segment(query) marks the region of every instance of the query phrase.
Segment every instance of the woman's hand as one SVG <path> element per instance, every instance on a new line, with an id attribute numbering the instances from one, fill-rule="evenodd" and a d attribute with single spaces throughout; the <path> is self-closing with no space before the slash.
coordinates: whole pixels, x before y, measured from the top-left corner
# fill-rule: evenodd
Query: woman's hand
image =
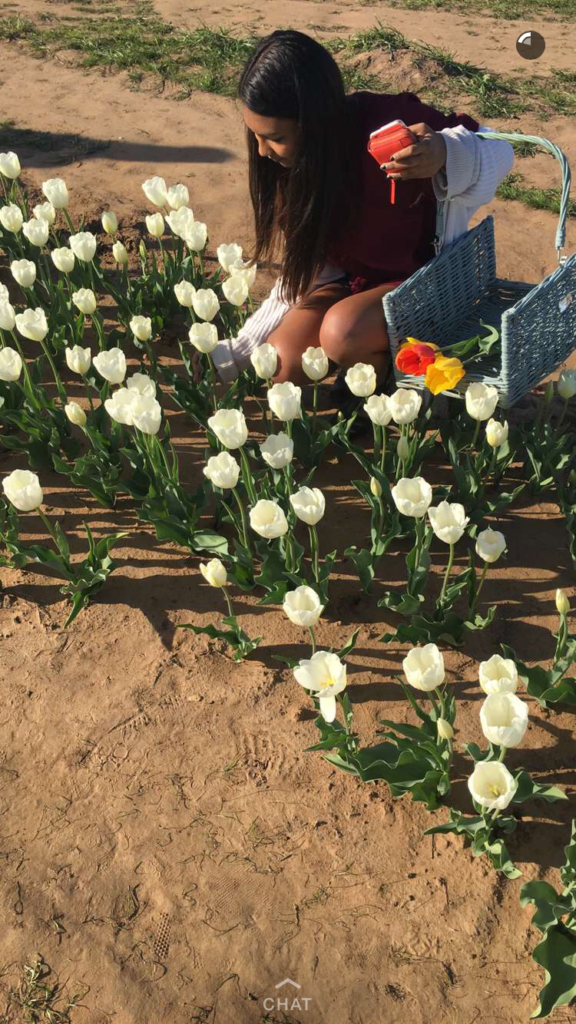
<path id="1" fill-rule="evenodd" d="M 423 123 L 408 126 L 410 131 L 418 137 L 418 141 L 410 146 L 398 151 L 387 164 L 380 165 L 387 171 L 389 177 L 400 180 L 431 178 L 440 170 L 444 168 L 446 157 L 446 144 L 443 136 Z"/>

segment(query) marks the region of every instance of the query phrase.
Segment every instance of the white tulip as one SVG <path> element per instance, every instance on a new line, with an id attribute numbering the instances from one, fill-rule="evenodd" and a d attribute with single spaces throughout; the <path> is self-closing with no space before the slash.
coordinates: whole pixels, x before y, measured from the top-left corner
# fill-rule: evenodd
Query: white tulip
<path id="1" fill-rule="evenodd" d="M 310 526 L 316 525 L 324 515 L 325 511 L 325 498 L 321 491 L 317 488 L 312 488 L 305 486 L 300 489 L 289 497 L 290 503 L 298 519 Z"/>
<path id="2" fill-rule="evenodd" d="M 250 526 L 258 535 L 266 539 L 271 539 L 283 536 L 288 532 L 288 524 L 285 514 L 279 505 L 274 501 L 262 499 L 256 502 L 249 514 Z"/>
<path id="3" fill-rule="evenodd" d="M 72 424 L 82 427 L 85 426 L 87 419 L 85 412 L 78 403 L 71 401 L 65 406 L 64 411 L 67 417 Z"/>
<path id="4" fill-rule="evenodd" d="M 297 626 L 309 628 L 315 626 L 319 620 L 324 608 L 316 592 L 310 586 L 299 586 L 293 591 L 286 593 L 283 604 L 283 610 L 291 622 Z"/>
<path id="5" fill-rule="evenodd" d="M 408 683 L 416 689 L 426 692 L 432 691 L 443 683 L 445 676 L 445 668 L 442 654 L 435 644 L 430 643 L 424 646 L 412 648 L 402 662 L 403 670 Z"/>
<path id="6" fill-rule="evenodd" d="M 496 694 L 515 693 L 518 685 L 518 674 L 514 660 L 504 658 L 496 654 L 489 659 L 479 664 L 479 683 L 485 694 L 489 696 Z"/>
<path id="7" fill-rule="evenodd" d="M 490 564 L 496 562 L 500 557 L 506 548 L 506 541 L 504 535 L 500 532 L 489 528 L 478 534 L 476 545 L 476 552 L 483 561 Z"/>
<path id="8" fill-rule="evenodd" d="M 174 293 L 179 304 L 186 308 L 192 308 L 193 298 L 196 291 L 195 287 L 189 282 L 184 280 L 178 283 L 174 286 Z"/>
<path id="9" fill-rule="evenodd" d="M 64 180 L 60 178 L 52 178 L 42 183 L 42 191 L 54 208 L 58 210 L 67 208 L 69 201 L 67 186 Z"/>
<path id="10" fill-rule="evenodd" d="M 492 418 L 486 423 L 486 438 L 487 442 L 491 447 L 496 448 L 507 442 L 509 431 L 509 427 L 507 422 L 502 423 Z"/>
<path id="11" fill-rule="evenodd" d="M 559 587 L 556 592 L 555 603 L 559 615 L 567 616 L 570 610 L 570 603 L 566 592 Z"/>
<path id="12" fill-rule="evenodd" d="M 215 324 L 204 322 L 196 322 L 191 327 L 189 331 L 189 339 L 193 346 L 201 353 L 208 354 L 214 351 L 218 343 L 218 333 Z"/>
<path id="13" fill-rule="evenodd" d="M 132 425 L 147 435 L 154 435 L 158 433 L 161 422 L 161 407 L 159 403 L 155 398 L 133 392 L 135 396 L 131 408 L 131 419 Z"/>
<path id="14" fill-rule="evenodd" d="M 329 361 L 327 355 L 321 347 L 311 347 L 306 349 L 302 356 L 302 367 L 304 372 L 309 379 L 315 382 L 319 381 L 327 375 L 329 370 Z"/>
<path id="15" fill-rule="evenodd" d="M 187 187 L 182 184 L 177 184 L 168 188 L 167 193 L 168 205 L 175 211 L 189 204 L 189 192 Z"/>
<path id="16" fill-rule="evenodd" d="M 106 400 L 104 404 L 106 410 L 112 419 L 121 424 L 128 425 L 132 425 L 132 408 L 138 394 L 133 390 L 123 387 L 114 392 L 110 398 Z"/>
<path id="17" fill-rule="evenodd" d="M 422 395 L 417 391 L 413 389 L 403 389 L 399 389 L 390 397 L 388 402 L 392 418 L 397 425 L 403 425 L 411 423 L 416 419 L 420 411 L 422 400 Z"/>
<path id="18" fill-rule="evenodd" d="M 421 518 L 425 515 L 432 501 L 432 488 L 422 477 L 401 478 L 391 491 L 394 502 L 399 512 L 409 517 Z"/>
<path id="19" fill-rule="evenodd" d="M 242 306 L 245 302 L 248 296 L 248 286 L 244 278 L 239 275 L 235 275 L 224 280 L 221 287 L 225 297 L 230 303 L 238 307 Z"/>
<path id="20" fill-rule="evenodd" d="M 141 186 L 147 198 L 153 205 L 161 207 L 168 205 L 168 197 L 166 183 L 162 177 L 154 176 L 144 182 Z"/>
<path id="21" fill-rule="evenodd" d="M 468 788 L 475 803 L 486 810 L 503 810 L 510 804 L 517 790 L 517 782 L 503 763 L 496 761 L 478 761 L 472 774 L 468 780 Z"/>
<path id="22" fill-rule="evenodd" d="M 109 382 L 113 384 L 117 384 L 122 382 L 126 375 L 126 360 L 124 352 L 118 346 L 105 351 L 101 352 L 96 355 L 93 360 L 93 364 L 100 375 Z"/>
<path id="23" fill-rule="evenodd" d="M 33 511 L 41 505 L 44 499 L 38 476 L 27 470 L 15 470 L 2 480 L 2 485 L 6 498 L 20 511 L 24 512 Z"/>
<path id="24" fill-rule="evenodd" d="M 51 250 L 51 257 L 54 264 L 59 271 L 68 274 L 73 271 L 75 263 L 75 258 L 74 254 L 70 248 L 66 246 Z"/>
<path id="25" fill-rule="evenodd" d="M 469 521 L 465 514 L 465 508 L 461 504 L 442 501 L 437 507 L 428 509 L 428 514 L 433 531 L 437 538 L 447 544 L 453 545 L 461 538 Z"/>
<path id="26" fill-rule="evenodd" d="M 17 154 L 13 152 L 8 152 L 6 153 L 0 153 L 0 174 L 12 180 L 18 178 L 21 172 L 21 166 Z"/>
<path id="27" fill-rule="evenodd" d="M 255 282 L 257 271 L 257 264 L 253 264 L 250 266 L 241 260 L 235 260 L 230 266 L 229 272 L 232 277 L 237 275 L 243 277 L 247 284 L 250 292 Z"/>
<path id="28" fill-rule="evenodd" d="M 22 313 L 15 316 L 17 330 L 22 336 L 34 341 L 40 342 L 44 340 L 48 332 L 48 326 L 44 310 L 39 307 L 35 309 L 27 309 Z"/>
<path id="29" fill-rule="evenodd" d="M 215 558 L 206 563 L 200 563 L 200 570 L 204 578 L 210 586 L 221 588 L 225 586 L 227 582 L 227 572 L 225 567 L 220 559 Z"/>
<path id="30" fill-rule="evenodd" d="M 519 746 L 523 739 L 528 725 L 528 708 L 526 703 L 513 693 L 500 693 L 487 696 L 480 709 L 480 719 L 482 730 L 486 739 L 491 743 L 509 748 L 513 748 Z"/>
<path id="31" fill-rule="evenodd" d="M 301 388 L 289 382 L 275 384 L 267 391 L 267 399 L 271 410 L 276 417 L 282 421 L 290 421 L 301 416 Z"/>
<path id="32" fill-rule="evenodd" d="M 347 667 L 336 654 L 320 651 L 313 655 L 311 659 L 302 659 L 294 672 L 294 676 L 297 682 L 306 689 L 310 690 L 313 697 L 319 700 L 320 712 L 327 723 L 333 722 L 336 716 L 336 695 L 343 691 L 346 686 Z"/>
<path id="33" fill-rule="evenodd" d="M 102 227 L 105 233 L 114 236 L 118 230 L 118 219 L 116 213 L 112 211 L 104 211 L 101 218 Z"/>
<path id="34" fill-rule="evenodd" d="M 174 234 L 183 239 L 193 230 L 194 220 L 193 212 L 189 207 L 184 206 L 166 216 L 166 221 Z"/>
<path id="35" fill-rule="evenodd" d="M 193 297 L 193 307 L 196 314 L 201 320 L 208 321 L 212 321 L 218 312 L 220 305 L 216 293 L 211 289 L 198 289 Z"/>
<path id="36" fill-rule="evenodd" d="M 248 435 L 248 431 L 244 415 L 239 409 L 221 409 L 208 419 L 208 427 L 213 431 L 220 442 L 225 448 L 234 450 L 242 447 L 245 443 Z"/>
<path id="37" fill-rule="evenodd" d="M 258 377 L 262 379 L 268 380 L 272 378 L 276 372 L 278 359 L 278 351 L 275 347 L 268 343 L 264 343 L 253 350 L 250 356 L 251 363 Z"/>
<path id="38" fill-rule="evenodd" d="M 568 400 L 576 395 L 576 369 L 565 369 L 560 372 L 557 384 L 558 393 L 564 400 Z"/>
<path id="39" fill-rule="evenodd" d="M 185 243 L 188 248 L 196 252 L 200 252 L 205 248 L 208 236 L 207 225 L 203 222 L 194 220 L 187 229 L 183 238 Z"/>
<path id="40" fill-rule="evenodd" d="M 392 413 L 389 404 L 388 396 L 384 395 L 371 395 L 367 400 L 363 407 L 373 424 L 385 427 L 388 426 L 392 418 Z"/>
<path id="41" fill-rule="evenodd" d="M 7 347 L 0 350 L 0 380 L 7 382 L 12 382 L 18 380 L 22 371 L 22 359 L 19 353 L 11 348 Z"/>
<path id="42" fill-rule="evenodd" d="M 155 398 L 157 389 L 155 381 L 145 374 L 137 372 L 130 377 L 126 379 L 125 384 L 126 388 L 142 396 Z"/>
<path id="43" fill-rule="evenodd" d="M 156 238 L 160 238 L 163 236 L 165 227 L 164 223 L 164 219 L 161 213 L 158 212 L 145 217 L 146 226 L 150 235 Z"/>
<path id="44" fill-rule="evenodd" d="M 454 735 L 454 730 L 451 724 L 446 720 L 440 717 L 436 722 L 438 737 L 443 740 L 450 741 Z"/>
<path id="45" fill-rule="evenodd" d="M 23 216 L 19 207 L 15 204 L 11 203 L 0 208 L 0 222 L 5 230 L 9 231 L 16 234 L 21 230 L 23 222 Z"/>
<path id="46" fill-rule="evenodd" d="M 292 462 L 294 450 L 294 442 L 285 432 L 279 432 L 281 433 L 269 435 L 265 442 L 260 445 L 260 451 L 265 462 L 272 468 L 278 470 L 284 468 Z"/>
<path id="47" fill-rule="evenodd" d="M 87 374 L 91 364 L 91 351 L 89 347 L 84 348 L 78 345 L 76 345 L 71 348 L 66 348 L 65 353 L 66 363 L 71 371 L 80 375 Z"/>
<path id="48" fill-rule="evenodd" d="M 223 244 L 219 245 L 216 251 L 216 255 L 220 264 L 226 273 L 230 274 L 234 264 L 242 259 L 243 250 L 241 246 L 235 243 Z"/>
<path id="49" fill-rule="evenodd" d="M 97 244 L 97 240 L 94 234 L 88 231 L 84 231 L 69 236 L 69 245 L 76 257 L 82 262 L 89 262 L 93 259 L 96 252 Z"/>
<path id="50" fill-rule="evenodd" d="M 489 420 L 493 415 L 497 405 L 499 396 L 497 389 L 493 386 L 480 383 L 472 383 L 467 387 L 465 398 L 467 411 L 470 417 L 477 421 Z"/>
<path id="51" fill-rule="evenodd" d="M 208 459 L 207 465 L 203 468 L 203 473 L 213 485 L 223 490 L 234 489 L 237 485 L 241 468 L 235 458 L 226 451 L 216 456 L 213 456 Z"/>
<path id="52" fill-rule="evenodd" d="M 113 258 L 117 264 L 122 265 L 128 264 L 129 258 L 126 248 L 121 241 L 118 241 L 113 244 L 112 249 Z"/>
<path id="53" fill-rule="evenodd" d="M 0 330 L 10 331 L 14 330 L 16 324 L 15 315 L 15 311 L 11 303 L 5 300 L 0 300 Z"/>
<path id="54" fill-rule="evenodd" d="M 149 340 L 152 334 L 152 325 L 151 318 L 140 315 L 132 316 L 130 323 L 130 328 L 134 336 L 139 340 L 143 342 Z"/>
<path id="55" fill-rule="evenodd" d="M 56 210 L 52 203 L 48 201 L 34 206 L 33 213 L 34 218 L 46 221 L 50 227 L 54 224 L 56 217 Z"/>
<path id="56" fill-rule="evenodd" d="M 88 288 L 83 288 L 78 291 L 74 292 L 72 296 L 72 300 L 74 304 L 84 315 L 91 315 L 95 312 L 97 304 L 96 296 L 92 290 Z"/>
<path id="57" fill-rule="evenodd" d="M 12 275 L 16 281 L 21 287 L 30 288 L 34 285 L 37 273 L 36 265 L 30 260 L 23 259 L 12 261 L 10 267 Z"/>
<path id="58" fill-rule="evenodd" d="M 348 369 L 345 375 L 345 381 L 350 391 L 357 397 L 367 397 L 373 394 L 376 388 L 377 383 L 375 369 L 371 364 L 357 363 L 352 368 Z"/>
<path id="59" fill-rule="evenodd" d="M 398 438 L 397 449 L 397 454 L 398 458 L 402 461 L 406 461 L 408 459 L 410 452 L 410 445 L 408 440 L 403 434 Z"/>

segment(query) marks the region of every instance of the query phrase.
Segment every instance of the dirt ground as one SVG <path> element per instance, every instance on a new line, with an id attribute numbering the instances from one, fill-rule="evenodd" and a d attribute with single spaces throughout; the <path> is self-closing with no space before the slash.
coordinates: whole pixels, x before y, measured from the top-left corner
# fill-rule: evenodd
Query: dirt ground
<path id="1" fill-rule="evenodd" d="M 66 606 L 54 581 L 33 572 L 1 571 L 0 786 L 0 1012 L 25 960 L 40 953 L 69 995 L 84 993 L 70 1020 L 92 1024 L 255 1024 L 265 1020 L 284 1024 L 517 1023 L 530 1018 L 543 977 L 529 955 L 538 938 L 518 900 L 518 887 L 463 850 L 460 839 L 422 836 L 424 829 L 444 818 L 407 801 L 393 801 L 383 785 L 361 785 L 304 750 L 317 736 L 304 692 L 273 656 L 307 657 L 306 637 L 274 607 L 259 607 L 251 596 L 233 595 L 247 633 L 264 636 L 260 648 L 242 665 L 231 663 L 220 644 L 175 628 L 181 622 L 209 623 L 223 610 L 186 551 L 156 541 L 124 500 L 113 514 L 64 486 L 60 476 L 41 473 L 47 501 L 80 552 L 83 518 L 99 533 L 128 528 L 131 535 L 114 550 L 118 567 L 95 602 L 65 631 Z M 128 236 L 148 212 L 140 183 L 154 173 L 188 184 L 195 215 L 209 224 L 212 249 L 221 242 L 251 243 L 251 225 L 242 124 L 233 101 L 201 93 L 180 104 L 150 88 L 134 92 L 124 77 L 81 72 L 68 60 L 41 62 L 9 43 L 0 45 L 3 110 L 25 134 L 19 151 L 30 187 L 57 173 L 68 180 L 72 215 L 115 209 Z M 445 658 L 460 699 L 458 743 L 480 741 L 477 665 L 506 641 L 529 663 L 552 656 L 556 587 L 575 593 L 564 524 L 554 503 L 522 504 L 498 521 L 508 540 L 508 558 L 488 574 L 484 597 L 499 608 L 493 626 Z M 411 719 L 395 679 L 404 651 L 377 641 L 391 621 L 375 606 L 384 582 L 365 598 L 344 561 L 334 584 L 334 598 L 317 631 L 321 647 L 340 647 L 360 625 L 359 645 L 349 659 L 349 692 L 362 738 L 373 739 L 380 718 Z M 513 42 L 525 24 L 384 8 L 297 0 L 289 9 L 292 27 L 345 33 L 382 22 L 477 61 L 479 33 L 489 69 L 522 73 Z M 535 283 L 555 267 L 554 215 L 495 200 L 475 216 L 494 213 L 500 276 Z M 571 714 L 541 713 L 533 703 L 525 747 L 510 754 L 507 762 L 574 792 L 576 765 Z M 509 846 L 526 880 L 542 876 L 556 883 L 573 811 L 572 804 L 545 806 L 537 822 L 526 814 Z M 321 539 L 324 552 L 362 540 L 368 517 L 349 485 L 356 466 L 330 459 L 316 475 L 330 511 Z M 157 11 L 180 25 L 217 24 L 261 31 L 285 25 L 285 4 L 185 5 L 157 0 Z M 169 416 L 182 466 L 193 490 L 200 480 L 203 447 L 179 411 Z M 576 164 L 576 141 L 567 117 L 521 119 L 521 130 L 553 138 Z M 549 44 L 543 67 L 569 67 L 566 26 L 551 20 L 540 27 Z M 268 1009 L 286 977 L 298 983 L 301 1009 Z M 550 185 L 552 160 L 540 155 L 522 169 L 531 184 Z M 403 554 L 386 558 L 380 574 L 387 586 L 403 582 Z M 43 0 L 25 0 L 10 7 L 36 17 L 50 8 Z M 463 758 L 454 801 L 470 811 Z M 42 535 L 36 516 L 23 518 L 30 537 Z M 3 454 L 1 472 L 26 464 Z M 553 1020 L 576 1021 L 576 1010 L 564 1009 Z M 434 547 L 436 570 L 445 565 L 445 549 Z M 0 1020 L 24 1021 L 12 1009 Z M 573 222 L 566 245 L 574 249 Z"/>

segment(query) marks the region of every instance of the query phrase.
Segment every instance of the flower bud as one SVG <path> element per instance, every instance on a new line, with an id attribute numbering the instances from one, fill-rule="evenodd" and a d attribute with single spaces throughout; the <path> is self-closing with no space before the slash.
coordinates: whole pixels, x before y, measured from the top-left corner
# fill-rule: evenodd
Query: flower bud
<path id="1" fill-rule="evenodd" d="M 210 586 L 221 588 L 225 586 L 227 581 L 227 571 L 220 559 L 215 558 L 207 563 L 200 563 L 200 571 Z"/>
<path id="2" fill-rule="evenodd" d="M 43 492 L 37 475 L 27 470 L 15 470 L 3 479 L 2 486 L 6 498 L 21 512 L 33 511 L 43 503 Z"/>
<path id="3" fill-rule="evenodd" d="M 161 238 L 164 233 L 164 219 L 161 213 L 158 212 L 145 217 L 146 226 L 149 233 L 152 237 Z"/>
<path id="4" fill-rule="evenodd" d="M 95 312 L 97 304 L 96 297 L 93 291 L 88 288 L 83 288 L 73 293 L 72 300 L 75 306 L 85 315 L 91 315 Z"/>
<path id="5" fill-rule="evenodd" d="M 492 418 L 486 423 L 486 438 L 487 442 L 491 447 L 495 448 L 499 447 L 507 441 L 509 431 L 508 422 L 502 423 Z"/>
<path id="6" fill-rule="evenodd" d="M 410 452 L 410 448 L 408 440 L 405 436 L 401 435 L 398 441 L 397 448 L 397 454 L 400 460 L 405 461 L 408 457 Z"/>
<path id="7" fill-rule="evenodd" d="M 439 718 L 437 721 L 437 727 L 438 737 L 443 740 L 449 741 L 453 738 L 454 734 L 453 728 L 449 722 L 443 718 Z"/>
<path id="8" fill-rule="evenodd" d="M 556 592 L 556 607 L 559 615 L 566 616 L 570 610 L 570 603 L 566 592 L 559 587 Z"/>
<path id="9" fill-rule="evenodd" d="M 382 488 L 379 482 L 375 477 L 371 477 L 370 482 L 370 489 L 373 496 L 377 498 L 380 498 L 382 494 Z"/>
<path id="10" fill-rule="evenodd" d="M 55 209 L 64 209 L 68 207 L 68 193 L 66 184 L 64 180 L 60 178 L 54 178 L 43 182 L 42 187 L 43 193 Z"/>
<path id="11" fill-rule="evenodd" d="M 135 315 L 130 322 L 130 327 L 133 334 L 137 339 L 143 342 L 150 340 L 152 333 L 152 325 L 151 318 L 140 315 Z"/>
<path id="12" fill-rule="evenodd" d="M 18 156 L 13 152 L 8 152 L 6 153 L 0 153 L 0 174 L 12 180 L 17 179 L 21 172 L 21 168 Z"/>
<path id="13" fill-rule="evenodd" d="M 141 259 L 145 261 L 147 258 L 147 249 L 144 240 L 142 239 L 139 244 L 139 254 Z"/>
<path id="14" fill-rule="evenodd" d="M 174 293 L 179 304 L 186 308 L 192 308 L 192 302 L 196 289 L 190 282 L 184 280 L 174 285 Z"/>
<path id="15" fill-rule="evenodd" d="M 33 217 L 39 220 L 45 220 L 50 225 L 54 224 L 56 216 L 56 210 L 52 204 L 48 201 L 45 202 L 37 205 L 33 208 Z"/>
<path id="16" fill-rule="evenodd" d="M 104 211 L 101 220 L 104 232 L 110 235 L 115 235 L 118 229 L 118 222 L 117 215 L 112 211 Z"/>
<path id="17" fill-rule="evenodd" d="M 91 262 L 96 252 L 97 244 L 96 236 L 92 232 L 84 231 L 69 236 L 69 245 L 75 256 L 82 262 Z"/>
<path id="18" fill-rule="evenodd" d="M 24 259 L 12 261 L 10 266 L 11 272 L 14 278 L 19 285 L 24 288 L 31 288 L 35 283 L 37 271 L 34 262 Z"/>
<path id="19" fill-rule="evenodd" d="M 79 404 L 73 401 L 66 404 L 64 411 L 69 421 L 73 424 L 81 427 L 85 426 L 87 418 L 85 413 Z"/>
<path id="20" fill-rule="evenodd" d="M 67 246 L 53 249 L 51 252 L 51 257 L 54 264 L 59 271 L 67 274 L 73 271 L 75 263 L 75 256 L 71 249 Z"/>
<path id="21" fill-rule="evenodd" d="M 121 241 L 116 241 L 112 247 L 112 252 L 115 262 L 120 265 L 128 264 L 129 259 L 128 257 L 128 253 L 124 245 Z"/>
<path id="22" fill-rule="evenodd" d="M 15 234 L 21 230 L 23 223 L 23 216 L 21 210 L 16 204 L 12 203 L 0 208 L 0 223 L 4 229 Z"/>
<path id="23" fill-rule="evenodd" d="M 563 369 L 559 376 L 557 386 L 560 397 L 567 401 L 576 395 L 576 370 L 572 369 Z"/>

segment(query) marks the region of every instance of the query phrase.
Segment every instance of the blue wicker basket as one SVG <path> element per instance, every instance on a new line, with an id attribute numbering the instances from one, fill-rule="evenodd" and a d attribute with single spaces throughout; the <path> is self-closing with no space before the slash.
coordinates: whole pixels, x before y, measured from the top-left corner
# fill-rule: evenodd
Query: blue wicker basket
<path id="1" fill-rule="evenodd" d="M 496 273 L 493 217 L 489 216 L 425 265 L 393 291 L 384 296 L 383 303 L 392 356 L 394 361 L 400 344 L 409 336 L 436 343 L 440 348 L 482 332 L 480 320 L 501 331 L 501 354 L 472 364 L 464 380 L 449 394 L 462 397 L 469 383 L 479 381 L 496 386 L 500 394 L 499 405 L 510 407 L 562 364 L 576 347 L 576 254 L 569 257 L 560 254 L 564 246 L 571 176 L 568 162 L 563 152 L 550 141 L 539 137 L 513 133 L 477 132 L 480 136 L 511 141 L 526 141 L 545 147 L 555 155 L 562 167 L 563 184 L 556 243 L 559 266 L 538 285 L 500 279 Z M 397 385 L 423 389 L 425 378 L 403 375 L 395 368 Z M 439 223 L 442 219 L 443 203 L 438 203 Z"/>

